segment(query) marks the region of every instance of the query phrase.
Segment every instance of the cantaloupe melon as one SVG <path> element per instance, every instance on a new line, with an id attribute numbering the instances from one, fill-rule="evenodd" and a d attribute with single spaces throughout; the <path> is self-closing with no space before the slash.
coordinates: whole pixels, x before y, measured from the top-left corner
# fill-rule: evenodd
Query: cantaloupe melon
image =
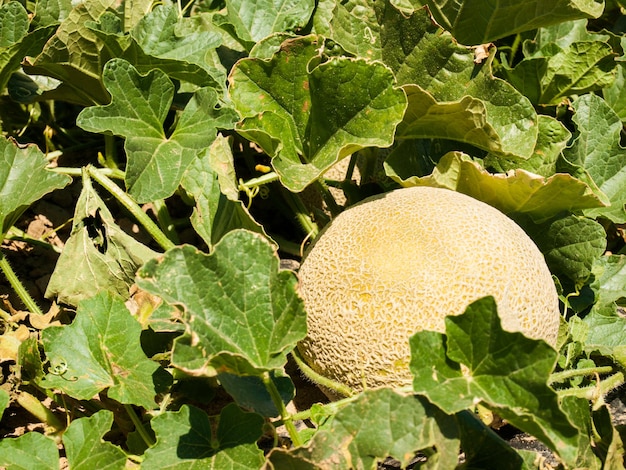
<path id="1" fill-rule="evenodd" d="M 299 271 L 300 289 L 308 316 L 308 335 L 298 346 L 299 353 L 315 372 L 358 391 L 364 387 L 403 386 L 411 383 L 409 337 L 419 330 L 444 331 L 444 317 L 461 314 L 471 302 L 488 295 L 495 297 L 504 330 L 517 331 L 555 346 L 560 320 L 558 297 L 550 272 L 539 249 L 520 227 L 497 209 L 463 194 L 444 189 L 413 186 L 369 198 L 343 212 L 322 231 L 305 257 Z"/>

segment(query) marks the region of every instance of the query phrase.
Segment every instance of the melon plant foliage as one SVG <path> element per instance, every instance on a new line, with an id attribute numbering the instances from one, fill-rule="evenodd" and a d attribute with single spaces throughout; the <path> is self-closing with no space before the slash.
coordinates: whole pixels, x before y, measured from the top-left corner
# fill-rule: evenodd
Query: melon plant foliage
<path id="1" fill-rule="evenodd" d="M 609 402 L 626 398 L 619 388 L 626 380 L 626 151 L 622 145 L 626 111 L 626 4 L 621 0 L 553 0 L 484 2 L 425 0 L 213 0 L 157 1 L 71 0 L 21 2 L 10 0 L 0 4 L 0 225 L 3 241 L 0 263 L 6 295 L 0 313 L 0 468 L 60 468 L 373 469 L 391 457 L 399 467 L 532 469 L 542 465 L 537 452 L 513 447 L 504 430 L 526 433 L 542 442 L 561 468 L 623 468 L 625 431 Z M 562 325 L 557 348 L 502 329 L 494 300 L 488 296 L 471 304 L 462 315 L 446 318 L 446 333 L 422 331 L 410 338 L 412 387 L 367 390 L 328 404 L 323 399 L 296 413 L 286 405 L 311 386 L 293 366 L 297 345 L 306 335 L 306 311 L 298 292 L 297 265 L 303 250 L 340 211 L 372 194 L 421 184 L 463 192 L 501 210 L 523 227 L 543 252 L 561 297 Z M 52 245 L 49 233 L 36 240 L 24 232 L 36 204 L 63 200 L 73 216 L 55 226 L 64 243 Z M 34 299 L 19 261 L 31 245 L 59 254 L 43 296 Z M 40 425 L 19 432 L 13 423 L 20 416 Z M 347 165 L 340 178 L 325 173 L 339 161 Z M 128 219 L 142 230 L 143 238 L 126 230 Z"/>

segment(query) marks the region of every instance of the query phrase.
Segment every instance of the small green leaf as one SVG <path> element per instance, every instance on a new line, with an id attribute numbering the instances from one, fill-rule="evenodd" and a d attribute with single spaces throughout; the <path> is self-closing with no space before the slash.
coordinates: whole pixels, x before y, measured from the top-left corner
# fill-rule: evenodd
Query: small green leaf
<path id="1" fill-rule="evenodd" d="M 276 407 L 266 387 L 261 378 L 254 376 L 239 376 L 231 374 L 223 373 L 217 376 L 220 383 L 240 407 L 253 411 L 265 417 L 275 417 L 279 416 L 280 412 Z M 278 370 L 274 370 L 270 374 L 271 379 L 274 383 L 280 394 L 282 399 L 285 404 L 289 403 L 294 397 L 295 391 L 294 385 L 289 376 Z"/>
<path id="2" fill-rule="evenodd" d="M 452 2 L 445 0 L 419 0 L 418 3 L 428 5 L 436 21 L 452 33 L 461 44 L 474 45 L 487 43 L 503 37 L 549 25 L 579 18 L 598 17 L 602 14 L 604 7 L 604 2 L 595 0 L 535 0 L 520 2 L 516 0 L 503 0 L 491 3 L 477 5 L 468 0 L 463 0 Z"/>
<path id="3" fill-rule="evenodd" d="M 594 264 L 604 251 L 606 247 L 606 233 L 600 224 L 588 218 L 577 216 L 567 216 L 536 228 L 536 239 L 542 252 L 543 252 L 552 273 L 559 275 L 565 275 L 581 287 L 590 277 Z"/>
<path id="4" fill-rule="evenodd" d="M 151 422 L 157 441 L 155 445 L 146 451 L 142 467 L 158 470 L 163 469 L 196 469 L 205 468 L 231 470 L 247 470 L 261 468 L 264 460 L 262 451 L 256 446 L 256 442 L 262 434 L 264 419 L 257 414 L 243 412 L 233 403 L 223 408 L 219 417 L 216 432 L 214 423 L 202 410 L 184 404 L 178 412 L 165 412 L 154 418 Z"/>
<path id="5" fill-rule="evenodd" d="M 18 147 L 15 141 L 0 138 L 0 232 L 3 238 L 8 230 L 17 220 L 26 208 L 46 194 L 56 189 L 65 187 L 71 180 L 68 176 L 59 174 L 46 170 L 47 160 L 41 151 L 34 144 L 23 148 Z"/>
<path id="6" fill-rule="evenodd" d="M 189 167 L 180 184 L 195 199 L 195 207 L 191 218 L 191 222 L 194 228 L 211 250 L 224 235 L 232 230 L 241 228 L 265 235 L 263 227 L 254 220 L 242 202 L 238 199 L 239 193 L 234 191 L 234 180 L 228 180 L 223 172 L 222 178 L 213 168 L 224 170 L 224 167 L 232 168 L 232 151 L 228 162 L 217 162 L 214 151 L 218 152 L 215 147 L 211 147 L 209 154 L 194 160 Z M 224 185 L 230 196 L 224 193 Z"/>
<path id="7" fill-rule="evenodd" d="M 416 392 L 424 395 L 434 404 L 447 413 L 455 413 L 464 409 L 472 409 L 477 403 L 483 403 L 514 426 L 540 439 L 561 457 L 567 464 L 572 464 L 577 460 L 578 432 L 559 408 L 557 395 L 547 384 L 549 376 L 556 364 L 557 352 L 544 342 L 527 338 L 520 333 L 512 333 L 502 330 L 494 299 L 486 297 L 471 304 L 463 315 L 446 317 L 446 335 L 431 331 L 417 332 L 410 340 L 412 354 L 410 367 L 414 376 L 413 387 Z M 460 364 L 466 366 L 468 372 L 462 372 Z"/>
<path id="8" fill-rule="evenodd" d="M 315 2 L 311 0 L 261 0 L 253 2 L 242 0 L 226 0 L 227 20 L 233 25 L 238 37 L 242 42 L 255 43 L 276 32 L 282 32 L 302 28 L 307 24 L 315 6 Z"/>
<path id="9" fill-rule="evenodd" d="M 592 269 L 594 277 L 591 287 L 596 294 L 596 299 L 595 306 L 602 307 L 622 299 L 626 298 L 626 255 L 610 255 L 599 257 L 595 262 Z"/>
<path id="10" fill-rule="evenodd" d="M 273 246 L 262 236 L 243 230 L 234 230 L 225 235 L 209 256 L 188 245 L 170 250 L 160 259 L 150 261 L 139 270 L 137 282 L 140 287 L 163 298 L 166 302 L 182 309 L 181 318 L 187 327 L 185 335 L 176 340 L 173 353 L 173 364 L 196 374 L 214 374 L 215 370 L 240 375 L 257 375 L 263 371 L 282 368 L 286 362 L 286 356 L 306 334 L 306 320 L 301 300 L 295 292 L 296 278 L 293 272 L 279 269 L 279 260 Z"/>
<path id="11" fill-rule="evenodd" d="M 75 209 L 71 235 L 66 243 L 45 291 L 48 298 L 57 296 L 57 301 L 73 305 L 100 292 L 106 291 L 117 295 L 126 300 L 129 296 L 129 288 L 134 282 L 135 273 L 140 265 L 158 254 L 133 238 L 116 225 L 112 215 L 93 187 L 90 179 L 85 172 L 83 176 L 83 188 Z"/>
<path id="12" fill-rule="evenodd" d="M 526 214 L 536 222 L 545 221 L 563 212 L 568 212 L 603 205 L 587 184 L 566 173 L 558 173 L 547 178 L 521 169 L 495 174 L 490 173 L 481 167 L 479 163 L 472 160 L 467 156 L 458 152 L 450 152 L 442 157 L 432 174 L 423 178 L 411 177 L 404 180 L 392 172 L 390 176 L 405 186 L 417 186 L 421 185 L 443 187 L 464 193 L 495 207 L 507 214 Z M 387 163 L 388 167 L 403 171 L 399 155 Z"/>
<path id="13" fill-rule="evenodd" d="M 10 396 L 8 392 L 3 389 L 0 389 L 0 421 L 1 419 L 3 414 L 6 409 L 9 405 L 10 401 Z"/>
<path id="14" fill-rule="evenodd" d="M 49 371 L 41 385 L 47 388 L 57 388 L 77 399 L 89 399 L 102 390 L 108 389 L 108 396 L 124 404 L 132 404 L 151 409 L 155 407 L 155 374 L 159 368 L 158 364 L 148 359 L 142 351 L 140 342 L 141 326 L 131 315 L 121 300 L 106 293 L 102 293 L 79 304 L 75 320 L 71 325 L 59 327 L 49 327 L 42 332 L 42 339 L 47 359 L 50 363 Z"/>
<path id="15" fill-rule="evenodd" d="M 378 389 L 364 392 L 353 402 L 344 407 L 334 416 L 330 425 L 317 432 L 306 448 L 297 448 L 289 451 L 274 449 L 268 458 L 275 469 L 289 468 L 306 469 L 333 469 L 340 470 L 348 468 L 373 469 L 377 468 L 376 463 L 390 456 L 400 461 L 402 468 L 406 467 L 417 451 L 435 448 L 436 452 L 430 459 L 436 461 L 439 468 L 455 468 L 458 460 L 459 444 L 457 426 L 454 417 L 446 415 L 422 397 L 408 396 L 401 395 L 389 389 Z"/>
<path id="16" fill-rule="evenodd" d="M 89 417 L 77 419 L 73 421 L 63 435 L 63 442 L 66 452 L 69 467 L 76 470 L 91 470 L 95 468 L 123 470 L 126 466 L 127 457 L 123 450 L 109 442 L 103 441 L 103 436 L 110 431 L 113 420 L 113 412 L 106 410 L 102 410 Z"/>
<path id="17" fill-rule="evenodd" d="M 622 124 L 620 119 L 610 107 L 598 96 L 594 94 L 585 94 L 574 101 L 572 105 L 576 113 L 573 118 L 576 125 L 578 134 L 572 146 L 564 151 L 564 155 L 571 163 L 581 166 L 591 177 L 602 193 L 606 195 L 610 201 L 610 207 L 606 207 L 586 210 L 585 214 L 592 217 L 604 216 L 616 223 L 626 223 L 626 190 L 626 165 L 623 158 L 624 150 L 620 144 L 620 136 L 622 129 Z"/>
<path id="18" fill-rule="evenodd" d="M 359 149 L 370 146 L 386 147 L 392 144 L 395 127 L 400 121 L 406 105 L 406 98 L 403 91 L 394 87 L 394 77 L 390 70 L 382 64 L 344 57 L 332 58 L 320 65 L 320 52 L 324 50 L 324 38 L 316 36 L 307 36 L 286 41 L 270 61 L 253 58 L 242 60 L 235 66 L 230 76 L 232 101 L 245 119 L 238 130 L 242 134 L 258 142 L 273 158 L 272 162 L 284 185 L 294 191 L 300 191 L 336 162 Z"/>
<path id="19" fill-rule="evenodd" d="M 37 432 L 29 432 L 17 438 L 8 438 L 0 439 L 0 466 L 9 470 L 44 470 L 59 469 L 59 452 L 56 444 L 54 440 Z"/>

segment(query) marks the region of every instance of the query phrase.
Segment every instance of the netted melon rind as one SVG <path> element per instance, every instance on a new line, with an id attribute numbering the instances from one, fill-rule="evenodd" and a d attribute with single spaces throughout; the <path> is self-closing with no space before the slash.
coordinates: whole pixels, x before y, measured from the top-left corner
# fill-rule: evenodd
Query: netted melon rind
<path id="1" fill-rule="evenodd" d="M 410 385 L 411 377 L 408 366 L 410 358 L 408 338 L 419 330 L 444 331 L 444 316 L 461 314 L 472 301 L 488 295 L 495 297 L 504 329 L 556 344 L 560 318 L 557 292 L 542 254 L 522 229 L 495 208 L 460 193 L 439 188 L 415 187 L 397 190 L 365 200 L 345 211 L 332 222 L 318 238 L 303 262 L 299 272 L 301 294 L 308 312 L 308 337 L 297 346 L 305 360 L 316 372 L 360 391 L 365 383 L 369 387 Z"/>

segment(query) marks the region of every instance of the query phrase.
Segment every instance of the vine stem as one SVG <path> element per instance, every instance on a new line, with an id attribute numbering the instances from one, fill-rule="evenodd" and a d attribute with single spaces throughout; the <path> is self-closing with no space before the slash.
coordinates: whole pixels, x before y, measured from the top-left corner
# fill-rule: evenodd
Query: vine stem
<path id="1" fill-rule="evenodd" d="M 65 425 L 53 414 L 51 410 L 44 406 L 41 401 L 29 393 L 21 390 L 16 399 L 17 403 L 23 408 L 42 422 L 46 424 L 52 432 L 53 434 L 57 434 L 65 429 Z"/>
<path id="2" fill-rule="evenodd" d="M 271 377 L 269 372 L 264 372 L 261 377 L 264 384 L 271 397 L 273 402 L 279 413 L 283 424 L 287 430 L 294 446 L 299 447 L 303 445 L 303 442 L 296 428 L 292 417 L 287 410 L 285 405 L 275 384 Z"/>
<path id="3" fill-rule="evenodd" d="M 32 297 L 28 292 L 12 268 L 8 260 L 0 250 L 0 269 L 4 274 L 13 289 L 29 311 L 42 316 L 43 313 Z"/>
<path id="4" fill-rule="evenodd" d="M 155 442 L 149 434 L 141 421 L 130 404 L 123 404 L 126 411 L 143 441 L 145 442 L 148 447 L 152 447 L 155 443 Z"/>
<path id="5" fill-rule="evenodd" d="M 572 369 L 554 373 L 550 375 L 549 380 L 550 384 L 561 382 L 567 379 L 575 377 L 586 376 L 591 376 L 597 374 L 604 374 L 609 373 L 613 371 L 613 366 L 603 366 L 601 367 L 595 367 L 576 369 Z"/>
<path id="6" fill-rule="evenodd" d="M 96 181 L 117 199 L 135 218 L 147 231 L 156 242 L 166 251 L 176 246 L 129 195 L 124 192 L 121 188 L 110 179 L 94 167 L 90 165 L 86 169 L 90 177 Z"/>
<path id="7" fill-rule="evenodd" d="M 303 374 L 309 379 L 315 383 L 340 394 L 346 397 L 350 397 L 356 394 L 355 391 L 343 384 L 336 382 L 321 375 L 314 371 L 303 359 L 296 347 L 291 353 L 294 360 Z"/>

